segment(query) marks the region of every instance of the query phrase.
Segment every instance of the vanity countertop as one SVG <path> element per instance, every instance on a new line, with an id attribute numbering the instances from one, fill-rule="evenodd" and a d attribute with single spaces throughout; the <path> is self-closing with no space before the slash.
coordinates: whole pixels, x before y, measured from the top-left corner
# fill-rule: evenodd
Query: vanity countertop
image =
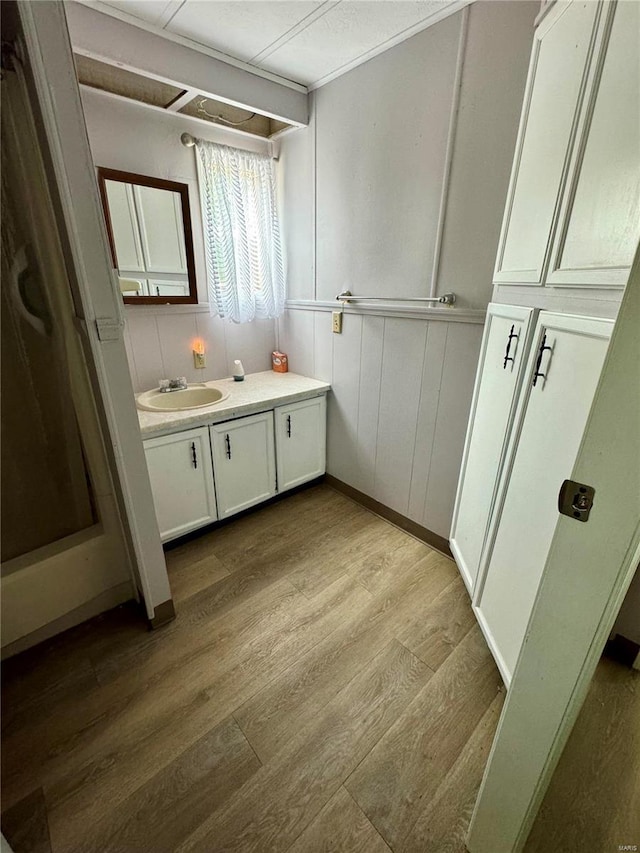
<path id="1" fill-rule="evenodd" d="M 213 380 L 203 384 L 218 387 L 229 393 L 229 397 L 221 402 L 202 408 L 183 411 L 155 412 L 137 410 L 141 433 L 144 438 L 175 432 L 202 425 L 211 424 L 262 411 L 281 405 L 317 396 L 330 390 L 328 383 L 291 373 L 279 373 L 269 370 L 263 372 L 248 374 L 243 382 L 237 382 L 232 379 Z"/>

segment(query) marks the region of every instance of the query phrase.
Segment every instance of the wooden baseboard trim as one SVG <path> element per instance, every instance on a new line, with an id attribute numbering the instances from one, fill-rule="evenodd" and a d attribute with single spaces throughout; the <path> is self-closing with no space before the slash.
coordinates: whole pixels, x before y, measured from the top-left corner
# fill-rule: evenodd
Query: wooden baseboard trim
<path id="1" fill-rule="evenodd" d="M 156 629 L 172 621 L 176 615 L 173 599 L 167 599 L 167 600 L 155 606 L 153 618 L 148 619 L 148 623 L 151 630 Z"/>
<path id="2" fill-rule="evenodd" d="M 446 556 L 453 559 L 448 540 L 417 523 L 331 475 L 325 474 L 325 480 L 326 484 L 358 503 L 367 509 L 415 537 Z"/>

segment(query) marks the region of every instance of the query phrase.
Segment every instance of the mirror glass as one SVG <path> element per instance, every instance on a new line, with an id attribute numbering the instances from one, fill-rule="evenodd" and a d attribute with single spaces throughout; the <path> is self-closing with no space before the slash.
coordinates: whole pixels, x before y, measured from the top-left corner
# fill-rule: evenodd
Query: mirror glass
<path id="1" fill-rule="evenodd" d="M 187 185 L 155 178 L 101 168 L 97 171 L 114 264 L 118 271 L 121 290 L 125 303 L 196 303 L 197 299 Z"/>

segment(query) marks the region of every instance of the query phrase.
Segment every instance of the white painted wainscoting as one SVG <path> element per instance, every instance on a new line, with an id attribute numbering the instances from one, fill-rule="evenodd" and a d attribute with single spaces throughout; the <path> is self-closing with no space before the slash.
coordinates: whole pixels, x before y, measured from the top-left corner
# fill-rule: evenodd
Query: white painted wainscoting
<path id="1" fill-rule="evenodd" d="M 128 306 L 126 310 L 125 341 L 133 386 L 136 393 L 157 386 L 158 379 L 185 376 L 189 382 L 202 382 L 232 376 L 233 361 L 240 358 L 247 373 L 263 371 L 271 368 L 271 353 L 276 347 L 276 325 L 274 320 L 255 320 L 251 323 L 237 324 L 210 315 L 208 306 L 182 306 L 173 305 L 166 307 Z M 203 339 L 205 346 L 207 365 L 204 369 L 195 369 L 192 352 L 192 343 L 195 338 Z"/>
<path id="2" fill-rule="evenodd" d="M 332 390 L 328 398 L 327 459 L 328 473 L 443 537 L 448 538 L 483 327 L 481 316 L 469 323 L 449 319 L 413 318 L 345 312 L 342 335 L 332 334 L 330 310 L 288 309 L 279 323 L 279 347 L 290 355 L 290 370 L 332 383 Z"/>

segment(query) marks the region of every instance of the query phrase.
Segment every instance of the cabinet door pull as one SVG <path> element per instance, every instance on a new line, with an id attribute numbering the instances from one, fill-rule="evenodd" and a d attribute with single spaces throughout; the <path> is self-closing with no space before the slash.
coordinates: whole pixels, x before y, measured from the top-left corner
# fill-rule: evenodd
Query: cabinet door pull
<path id="1" fill-rule="evenodd" d="M 289 414 L 287 417 L 287 433 L 288 437 L 291 437 L 291 417 Z"/>
<path id="2" fill-rule="evenodd" d="M 508 362 L 514 362 L 514 357 L 509 355 L 511 347 L 512 341 L 515 337 L 516 341 L 518 338 L 518 334 L 514 333 L 515 326 L 513 324 L 509 333 L 508 338 L 503 364 L 503 369 L 506 369 Z"/>
<path id="3" fill-rule="evenodd" d="M 195 442 L 191 442 L 192 463 L 195 470 L 198 466 L 197 461 L 197 455 Z"/>
<path id="4" fill-rule="evenodd" d="M 552 347 L 546 345 L 546 339 L 547 341 L 546 334 L 543 337 L 538 353 L 533 380 L 533 387 L 535 387 L 537 383 L 538 378 L 545 378 L 547 374 L 540 372 L 541 363 L 544 351 L 547 350 L 551 351 Z"/>
<path id="5" fill-rule="evenodd" d="M 226 455 L 228 459 L 231 459 L 231 447 L 230 438 L 229 434 L 226 434 L 225 438 L 226 448 Z"/>

